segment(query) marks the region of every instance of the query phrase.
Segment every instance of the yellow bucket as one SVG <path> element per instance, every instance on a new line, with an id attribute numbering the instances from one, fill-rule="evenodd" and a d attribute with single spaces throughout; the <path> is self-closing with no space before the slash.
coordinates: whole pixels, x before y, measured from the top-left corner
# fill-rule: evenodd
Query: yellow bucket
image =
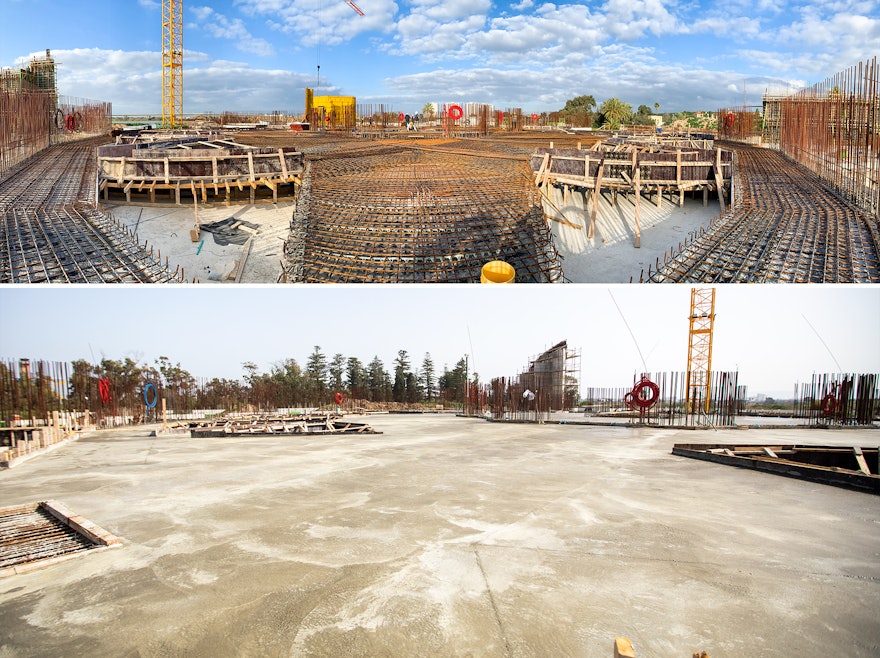
<path id="1" fill-rule="evenodd" d="M 481 283 L 510 283 L 514 282 L 515 276 L 515 271 L 514 267 L 504 261 L 496 260 L 485 263 L 481 271 Z"/>

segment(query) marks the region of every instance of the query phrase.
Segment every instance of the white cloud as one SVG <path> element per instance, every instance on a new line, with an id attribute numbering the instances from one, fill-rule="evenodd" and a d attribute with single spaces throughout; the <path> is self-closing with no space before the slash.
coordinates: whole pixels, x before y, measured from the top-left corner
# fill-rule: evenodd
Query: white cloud
<path id="1" fill-rule="evenodd" d="M 248 52 L 265 57 L 273 56 L 275 51 L 272 45 L 264 39 L 255 37 L 251 34 L 241 19 L 237 18 L 229 18 L 215 11 L 208 6 L 195 7 L 191 10 L 198 22 L 187 25 L 191 29 L 199 29 L 216 38 L 232 40 L 236 42 L 236 48 L 244 52 Z"/>
<path id="2" fill-rule="evenodd" d="M 658 36 L 681 31 L 681 27 L 677 18 L 669 13 L 661 0 L 608 0 L 604 6 L 604 27 L 609 34 L 620 37 L 626 40 L 633 40 L 641 37 L 648 33 Z"/>
<path id="3" fill-rule="evenodd" d="M 240 62 L 213 59 L 204 53 L 185 51 L 183 88 L 185 113 L 235 111 L 267 111 L 273 109 L 299 111 L 303 110 L 302 89 L 311 80 L 306 75 L 285 70 L 257 69 Z M 63 63 L 58 69 L 59 94 L 113 103 L 113 114 L 156 113 L 161 111 L 161 56 L 160 52 L 104 50 L 94 48 L 52 51 L 57 61 Z"/>

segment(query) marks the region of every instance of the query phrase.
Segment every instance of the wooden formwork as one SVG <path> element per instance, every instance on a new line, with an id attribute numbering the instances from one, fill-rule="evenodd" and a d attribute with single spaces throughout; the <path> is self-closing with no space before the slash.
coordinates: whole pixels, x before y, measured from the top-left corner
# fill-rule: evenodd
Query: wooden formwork
<path id="1" fill-rule="evenodd" d="M 705 200 L 709 191 L 718 193 L 723 209 L 725 193 L 729 197 L 729 185 L 732 169 L 732 153 L 719 148 L 681 149 L 658 151 L 650 147 L 622 148 L 618 145 L 609 149 L 595 148 L 588 150 L 539 148 L 531 155 L 530 163 L 539 185 L 567 185 L 587 190 L 636 191 L 637 180 L 642 194 L 655 192 L 658 204 L 662 193 L 678 193 L 680 201 L 687 191 L 703 191 Z"/>
<path id="2" fill-rule="evenodd" d="M 105 201 L 124 199 L 126 203 L 146 203 L 169 202 L 180 205 L 183 199 L 200 198 L 201 202 L 219 201 L 224 203 L 243 202 L 252 203 L 262 199 L 277 202 L 280 197 L 292 197 L 295 193 L 295 185 L 301 181 L 303 158 L 295 147 L 261 148 L 246 146 L 225 139 L 203 140 L 197 137 L 169 142 L 158 142 L 143 148 L 136 144 L 120 144 L 98 148 L 98 188 Z"/>

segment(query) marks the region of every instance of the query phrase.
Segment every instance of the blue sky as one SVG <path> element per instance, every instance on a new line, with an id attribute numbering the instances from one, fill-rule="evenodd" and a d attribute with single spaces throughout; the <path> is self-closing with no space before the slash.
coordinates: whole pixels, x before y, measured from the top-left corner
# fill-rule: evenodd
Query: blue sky
<path id="1" fill-rule="evenodd" d="M 650 372 L 682 371 L 686 369 L 690 285 L 642 286 L 524 285 L 507 286 L 141 286 L 0 286 L 0 308 L 32 321 L 0 323 L 0 360 L 27 358 L 54 361 L 129 358 L 149 365 L 162 355 L 200 377 L 241 378 L 243 361 L 254 361 L 263 373 L 286 357 L 303 365 L 316 344 L 329 357 L 336 353 L 360 358 L 365 364 L 378 354 L 390 371 L 399 348 L 407 350 L 415 367 L 421 364 L 425 352 L 430 352 L 439 373 L 466 355 L 483 379 L 514 375 L 526 368 L 528 360 L 563 339 L 582 351 L 582 386 L 629 386 L 644 362 Z M 880 372 L 880 286 L 767 285 L 724 285 L 717 290 L 713 369 L 739 371 L 751 394 L 791 395 L 795 381 L 809 381 L 812 373 Z"/>
<path id="2" fill-rule="evenodd" d="M 360 17 L 342 0 L 186 0 L 184 4 L 184 112 L 303 110 L 305 86 L 315 86 L 320 63 L 320 93 L 355 95 L 359 102 L 390 105 L 395 111 L 419 112 L 426 102 L 486 102 L 502 109 L 521 107 L 527 112 L 555 111 L 576 95 L 591 94 L 600 102 L 614 95 L 635 106 L 660 104 L 660 111 L 709 110 L 743 102 L 744 85 L 748 104 L 757 104 L 764 89 L 794 89 L 814 83 L 880 52 L 880 0 L 821 0 L 804 4 L 782 0 L 617 0 L 553 3 L 525 0 L 508 4 L 486 0 L 357 0 L 365 15 Z M 13 66 L 50 47 L 58 61 L 60 94 L 113 102 L 114 113 L 161 112 L 161 1 L 153 0 L 1 0 L 0 66 Z"/>

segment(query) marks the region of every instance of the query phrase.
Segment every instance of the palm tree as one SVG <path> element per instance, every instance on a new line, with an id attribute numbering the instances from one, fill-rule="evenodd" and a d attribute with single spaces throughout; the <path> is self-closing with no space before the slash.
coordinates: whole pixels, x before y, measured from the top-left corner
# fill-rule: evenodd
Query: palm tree
<path id="1" fill-rule="evenodd" d="M 656 101 L 653 105 L 656 114 L 659 110 L 660 104 L 657 102 Z"/>
<path id="2" fill-rule="evenodd" d="M 614 130 L 619 129 L 622 124 L 631 119 L 633 113 L 631 105 L 627 104 L 615 97 L 605 100 L 599 109 L 604 119 L 604 123 Z"/>

